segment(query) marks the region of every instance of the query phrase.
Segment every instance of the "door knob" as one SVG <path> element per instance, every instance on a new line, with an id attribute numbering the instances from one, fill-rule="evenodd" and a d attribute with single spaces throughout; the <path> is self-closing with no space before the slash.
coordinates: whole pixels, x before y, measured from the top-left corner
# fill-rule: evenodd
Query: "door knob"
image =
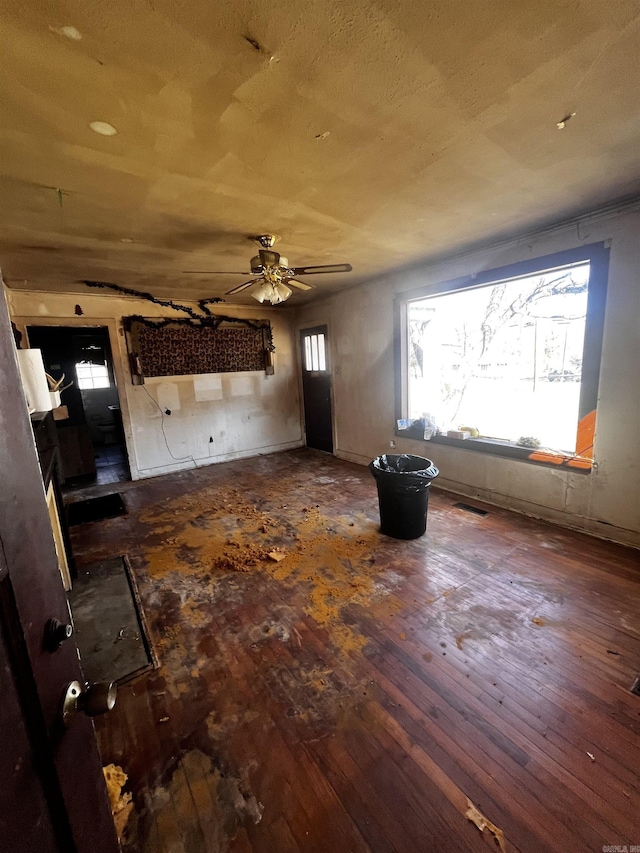
<path id="1" fill-rule="evenodd" d="M 115 705 L 117 696 L 117 686 L 115 682 L 99 682 L 88 684 L 83 688 L 79 681 L 73 681 L 68 684 L 64 694 L 61 715 L 63 725 L 68 728 L 71 724 L 76 714 L 81 712 L 91 717 L 106 713 L 112 710 Z"/>

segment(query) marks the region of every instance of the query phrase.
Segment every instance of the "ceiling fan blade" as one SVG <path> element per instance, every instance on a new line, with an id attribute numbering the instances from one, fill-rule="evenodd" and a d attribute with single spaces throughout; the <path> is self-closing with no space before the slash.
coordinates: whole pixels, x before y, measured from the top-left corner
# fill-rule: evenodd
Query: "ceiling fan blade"
<path id="1" fill-rule="evenodd" d="M 251 272 L 241 272 L 233 271 L 235 272 L 225 271 L 195 271 L 182 271 L 182 274 L 190 274 L 213 275 L 251 275 Z"/>
<path id="2" fill-rule="evenodd" d="M 347 263 L 343 264 L 336 264 L 322 265 L 299 267 L 293 268 L 292 271 L 295 276 L 300 275 L 331 273 L 340 273 L 352 271 L 352 266 Z"/>
<path id="3" fill-rule="evenodd" d="M 314 286 L 305 283 L 299 280 L 290 278 L 285 280 L 286 284 L 294 287 L 304 291 L 308 290 L 313 289 Z"/>
<path id="4" fill-rule="evenodd" d="M 225 295 L 230 295 L 238 293 L 253 285 L 261 280 L 260 278 L 256 278 L 248 281 L 238 286 L 227 292 Z"/>

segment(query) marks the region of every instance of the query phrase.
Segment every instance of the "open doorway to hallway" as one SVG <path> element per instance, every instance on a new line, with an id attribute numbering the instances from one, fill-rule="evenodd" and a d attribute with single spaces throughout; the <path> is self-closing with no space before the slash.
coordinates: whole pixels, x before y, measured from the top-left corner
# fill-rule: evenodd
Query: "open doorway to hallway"
<path id="1" fill-rule="evenodd" d="M 56 381 L 64 377 L 62 384 L 61 407 L 54 412 L 61 457 L 65 489 L 94 484 L 118 483 L 130 479 L 118 390 L 116 385 L 108 329 L 104 327 L 27 326 L 30 347 L 41 349 L 46 372 Z"/>

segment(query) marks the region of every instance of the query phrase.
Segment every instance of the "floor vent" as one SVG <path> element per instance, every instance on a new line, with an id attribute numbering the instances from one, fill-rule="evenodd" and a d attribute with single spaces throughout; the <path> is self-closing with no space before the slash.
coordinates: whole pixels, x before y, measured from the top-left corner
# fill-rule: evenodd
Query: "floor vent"
<path id="1" fill-rule="evenodd" d="M 633 694 L 640 696 L 640 676 L 639 674 L 634 683 L 630 689 Z"/>
<path id="2" fill-rule="evenodd" d="M 454 508 L 456 508 L 481 516 L 485 516 L 489 514 L 488 511 L 479 508 L 462 502 L 457 502 L 459 503 L 454 504 Z"/>

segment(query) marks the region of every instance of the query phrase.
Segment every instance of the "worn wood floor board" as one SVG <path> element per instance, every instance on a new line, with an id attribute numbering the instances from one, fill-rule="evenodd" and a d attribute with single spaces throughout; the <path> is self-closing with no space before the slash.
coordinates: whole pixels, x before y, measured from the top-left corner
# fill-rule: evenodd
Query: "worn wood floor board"
<path id="1" fill-rule="evenodd" d="M 606 660 L 603 656 L 599 662 L 596 651 L 604 647 L 589 644 L 587 640 L 581 643 L 581 652 L 577 653 L 570 642 L 562 654 L 555 654 L 559 643 L 557 637 L 559 629 L 552 624 L 543 623 L 543 628 L 539 628 L 533 624 L 524 626 L 528 631 L 527 639 L 498 632 L 495 628 L 478 632 L 477 624 L 472 624 L 470 630 L 465 630 L 466 622 L 453 622 L 458 629 L 458 633 L 451 629 L 446 632 L 449 645 L 449 655 L 457 653 L 451 641 L 460 641 L 465 655 L 469 654 L 468 650 L 475 640 L 490 640 L 489 648 L 495 647 L 508 666 L 510 662 L 522 661 L 527 673 L 527 678 L 535 678 L 537 672 L 545 672 L 545 681 L 556 679 L 563 685 L 570 683 L 574 692 L 584 692 L 584 684 L 591 684 L 590 701 L 606 701 L 606 713 L 609 713 L 612 696 L 609 681 L 618 663 L 615 656 L 607 655 L 609 666 L 605 667 Z M 470 600 L 466 598 L 462 606 L 454 595 L 444 604 L 434 604 L 430 620 L 433 625 L 437 624 L 438 613 L 444 613 L 454 617 L 458 611 L 465 619 L 470 607 Z M 408 614 L 406 621 L 410 631 L 426 642 L 429 634 L 429 624 Z M 603 679 L 592 679 L 594 666 L 588 667 L 585 658 L 601 670 Z M 629 693 L 628 706 L 632 712 L 629 720 L 634 723 L 633 702 Z M 553 667 L 546 669 L 551 655 L 556 659 Z M 622 687 L 627 681 L 620 677 L 619 681 Z"/>
<path id="2" fill-rule="evenodd" d="M 466 817 L 467 797 L 503 831 L 508 853 L 602 850 L 605 845 L 640 844 L 640 700 L 627 689 L 640 667 L 640 562 L 637 552 L 462 498 L 489 511 L 483 518 L 456 508 L 457 496 L 432 489 L 426 537 L 407 543 L 380 535 L 375 485 L 366 468 L 302 449 L 122 485 L 129 515 L 72 530 L 77 567 L 126 553 L 135 576 L 161 667 L 123 687 L 113 715 L 95 720 L 104 762 L 123 766 L 135 807 L 125 830 L 122 853 L 411 853 L 446 850 L 483 851 L 497 848 L 489 831 L 482 833 Z M 287 555 L 278 563 L 265 557 L 274 547 Z"/>
<path id="3" fill-rule="evenodd" d="M 387 684 L 387 697 L 382 700 L 379 713 L 382 723 L 391 735 L 450 795 L 452 801 L 461 807 L 465 805 L 458 792 L 462 791 L 500 826 L 501 815 L 505 825 L 516 823 L 519 830 L 508 837 L 516 837 L 525 849 L 530 842 L 526 829 L 530 828 L 536 844 L 540 845 L 543 839 L 549 843 L 551 850 L 565 838 L 575 844 L 575 834 L 567 827 L 562 809 L 558 820 L 553 806 L 546 812 L 544 825 L 540 826 L 535 817 L 539 813 L 540 801 L 522 783 L 521 779 L 496 766 L 489 755 L 485 754 L 473 743 L 431 721 L 425 725 L 423 711 L 392 685 Z M 520 827 L 522 822 L 525 828 L 524 833 Z"/>
<path id="4" fill-rule="evenodd" d="M 401 848 L 396 847 L 398 840 L 387 833 L 376 809 L 376 800 L 368 801 L 362 797 L 357 787 L 349 783 L 349 779 L 340 762 L 330 760 L 326 753 L 322 752 L 316 756 L 319 768 L 340 799 L 361 835 L 366 845 L 365 849 L 374 853 L 401 853 Z"/>
<path id="5" fill-rule="evenodd" d="M 511 785 L 515 788 L 530 790 L 535 798 L 544 797 L 543 783 L 528 769 L 537 752 L 534 745 L 523 739 L 504 721 L 488 710 L 483 714 L 482 709 L 478 710 L 470 697 L 464 699 L 456 694 L 456 686 L 447 684 L 445 673 L 439 673 L 437 677 L 425 675 L 405 652 L 389 643 L 389 649 L 376 658 L 380 670 L 420 707 L 425 715 L 431 715 L 434 708 L 437 712 L 437 726 L 452 732 L 454 737 L 472 754 L 476 754 L 480 765 L 486 765 L 493 755 L 498 763 L 493 774 L 511 776 Z M 549 755 L 545 766 L 553 776 L 557 795 L 567 798 L 566 808 L 573 808 L 583 800 L 593 803 L 598 801 L 595 794 Z M 611 826 L 595 811 L 584 818 L 584 826 L 593 821 L 601 832 L 612 832 Z M 573 793 L 576 786 L 580 788 L 580 795 Z M 622 816 L 618 816 L 621 823 L 625 823 Z"/>
<path id="6" fill-rule="evenodd" d="M 526 751 L 530 753 L 536 749 L 535 741 L 528 736 L 518 732 L 517 728 L 512 726 L 513 721 L 507 719 L 506 709 L 501 706 L 494 709 L 485 706 L 485 711 L 477 705 L 475 697 L 473 701 L 468 704 L 480 713 L 478 718 L 484 729 L 485 722 L 494 721 L 494 730 L 501 727 L 505 733 L 510 732 L 512 736 L 510 743 L 514 746 L 518 744 Z M 586 751 L 574 750 L 573 755 L 559 756 L 555 754 L 556 764 L 562 767 L 572 766 L 577 776 L 584 775 L 589 766 L 589 760 Z M 605 771 L 597 773 L 589 773 L 588 778 L 596 793 L 606 796 L 606 791 L 610 782 Z M 456 683 L 449 680 L 449 673 L 443 670 L 440 681 L 441 687 L 437 688 L 440 695 L 447 689 L 456 690 Z M 402 651 L 396 646 L 395 653 L 397 658 L 405 658 L 404 664 L 408 656 L 403 645 Z M 503 752 L 508 754 L 512 746 L 504 746 Z M 449 700 L 448 706 L 453 707 L 453 700 Z M 545 743 L 542 747 L 548 749 L 549 745 Z M 495 737 L 495 733 L 489 732 L 491 737 Z M 420 666 L 416 661 L 412 666 Z M 624 800 L 620 804 L 624 806 Z M 551 749 L 549 755 L 553 754 Z"/>
<path id="7" fill-rule="evenodd" d="M 557 822 L 555 833 L 553 819 L 542 827 L 520 805 L 523 799 L 520 793 L 516 794 L 502 782 L 497 782 L 484 766 L 473 764 L 455 743 L 455 749 L 445 752 L 442 744 L 432 737 L 426 737 L 423 729 L 409 711 L 408 706 L 418 719 L 422 714 L 416 714 L 417 709 L 403 698 L 404 705 L 393 703 L 387 697 L 374 712 L 382 726 L 388 734 L 443 791 L 451 803 L 462 816 L 467 810 L 467 797 L 498 825 L 502 827 L 509 839 L 518 838 L 518 847 L 511 840 L 510 847 L 523 853 L 539 853 L 543 848 L 543 840 L 549 843 L 549 850 L 556 849 L 565 834 L 570 843 L 575 843 L 575 834 L 570 834 L 563 823 Z M 456 747 L 459 751 L 461 760 L 455 761 Z"/>
<path id="8" fill-rule="evenodd" d="M 448 837 L 453 848 L 461 851 L 474 850 L 477 840 L 473 825 L 461 819 L 461 813 L 455 809 L 443 790 L 413 761 L 412 757 L 387 735 L 384 727 L 373 727 L 374 718 L 367 715 L 368 723 L 345 732 L 345 747 L 364 775 L 369 777 L 380 799 L 392 803 L 400 821 L 418 833 L 416 846 L 418 850 L 434 834 L 438 837 Z M 397 797 L 397 791 L 403 791 L 403 798 Z"/>
<path id="9" fill-rule="evenodd" d="M 501 705 L 503 713 L 510 713 L 519 720 L 518 727 L 533 737 L 559 738 L 566 749 L 573 751 L 581 748 L 586 751 L 592 751 L 595 746 L 613 759 L 613 769 L 617 778 L 635 777 L 637 767 L 634 754 L 624 747 L 624 727 L 614 720 L 605 712 L 594 712 L 593 708 L 577 702 L 574 696 L 569 697 L 543 681 L 522 678 L 521 669 L 515 671 L 504 666 L 498 675 L 485 666 L 483 660 L 476 661 L 473 650 L 467 648 L 465 652 L 470 688 L 478 698 L 496 709 Z M 576 739 L 575 722 L 581 715 L 588 716 L 589 728 Z"/>
<path id="10" fill-rule="evenodd" d="M 469 794 L 466 790 L 469 779 L 475 780 L 482 790 L 487 791 L 488 782 L 492 782 L 493 797 L 496 792 L 492 780 L 500 779 L 499 792 L 504 792 L 519 814 L 528 810 L 535 812 L 539 806 L 535 791 L 531 793 L 527 779 L 520 767 L 498 762 L 476 737 L 470 736 L 442 717 L 439 710 L 428 701 L 424 701 L 422 693 L 413 694 L 411 687 L 403 678 L 404 687 L 398 687 L 379 672 L 378 679 L 386 694 L 380 705 L 388 713 L 383 719 L 387 728 L 397 735 L 398 727 L 391 724 L 391 720 L 402 718 L 404 724 L 411 732 L 410 740 L 422 745 L 428 755 L 433 756 L 446 754 L 450 759 L 448 780 Z M 430 758 L 428 766 L 433 777 L 438 775 L 434 770 L 434 759 Z M 547 820 L 553 825 L 553 814 L 547 814 Z M 418 724 L 418 728 L 408 723 L 409 719 Z M 502 800 L 499 796 L 493 800 L 497 804 Z"/>
<path id="11" fill-rule="evenodd" d="M 625 610 L 628 619 L 634 618 L 633 606 L 628 600 L 624 602 L 615 601 L 613 613 L 618 617 L 618 625 L 611 625 L 611 610 L 605 619 L 603 612 L 604 602 L 599 602 L 599 608 L 594 602 L 593 597 L 582 600 L 578 599 L 579 604 L 573 605 L 577 595 L 574 589 L 559 590 L 555 584 L 551 584 L 545 589 L 541 584 L 539 590 L 524 587 L 508 576 L 509 569 L 507 564 L 500 564 L 500 577 L 491 579 L 492 590 L 500 593 L 502 597 L 512 601 L 520 600 L 528 615 L 534 609 L 540 611 L 533 615 L 542 617 L 542 624 L 562 629 L 566 619 L 574 615 L 578 618 L 571 625 L 571 634 L 585 643 L 591 644 L 594 649 L 610 643 L 612 637 L 623 636 L 625 640 L 625 646 L 635 654 L 640 652 L 640 634 L 637 628 L 632 630 L 630 621 L 626 627 L 623 623 Z M 474 592 L 486 598 L 486 588 L 482 589 L 476 577 L 465 586 L 465 593 L 472 596 Z"/>
<path id="12" fill-rule="evenodd" d="M 573 687 L 573 692 L 562 689 L 569 681 L 568 676 L 562 678 L 560 687 L 556 690 L 556 681 L 547 678 L 547 674 L 556 673 L 556 668 L 549 670 L 544 664 L 540 666 L 539 661 L 549 649 L 538 650 L 533 655 L 531 649 L 522 644 L 513 644 L 506 654 L 496 647 L 498 641 L 492 640 L 494 655 L 491 659 L 486 653 L 487 643 L 462 633 L 459 637 L 462 648 L 458 649 L 449 641 L 448 658 L 459 658 L 466 669 L 465 675 L 470 679 L 471 685 L 477 685 L 476 694 L 483 690 L 505 699 L 508 705 L 520 702 L 531 723 L 531 709 L 535 708 L 541 718 L 551 725 L 554 718 L 565 722 L 568 713 L 588 712 L 590 730 L 595 734 L 594 729 L 616 737 L 611 743 L 619 748 L 618 758 L 623 764 L 628 760 L 630 769 L 635 766 L 632 755 L 620 740 L 619 721 L 611 719 L 612 701 L 617 699 L 617 693 L 611 690 L 611 684 L 603 700 L 592 693 L 583 694 L 584 702 L 579 702 L 576 695 L 581 689 L 578 681 Z M 436 653 L 441 650 L 433 642 L 429 632 L 420 626 L 407 636 L 406 648 L 424 649 L 425 644 Z M 628 718 L 628 725 L 633 728 L 637 723 L 633 715 L 635 701 L 629 693 L 625 698 L 625 704 L 631 712 Z M 501 662 L 500 670 L 495 666 L 498 656 Z M 500 685 L 499 690 L 493 687 L 496 682 Z"/>
<path id="13" fill-rule="evenodd" d="M 293 759 L 311 784 L 306 794 L 308 800 L 316 802 L 313 808 L 310 802 L 306 807 L 308 813 L 313 809 L 313 833 L 319 838 L 318 853 L 328 849 L 340 849 L 345 848 L 360 853 L 368 853 L 370 848 L 365 835 L 328 777 L 322 772 L 318 761 L 313 758 L 308 745 L 325 744 L 323 739 L 313 739 L 308 743 L 300 744 L 293 749 Z M 306 839 L 306 846 L 315 844 Z M 332 817 L 330 821 L 326 820 L 328 816 Z"/>
<path id="14" fill-rule="evenodd" d="M 271 819 L 281 812 L 292 836 L 309 851 L 314 851 L 319 843 L 318 853 L 322 853 L 328 846 L 349 840 L 353 851 L 364 851 L 362 840 L 332 788 L 305 754 L 297 750 L 295 758 L 292 751 L 299 742 L 299 727 L 290 712 L 295 706 L 295 697 L 286 693 L 287 688 L 296 683 L 293 668 L 294 658 L 286 653 L 287 645 L 280 643 L 263 646 L 251 655 L 251 645 L 248 654 L 252 659 L 244 671 L 251 674 L 253 684 L 262 681 L 267 693 L 286 696 L 291 703 L 284 715 L 277 711 L 269 718 L 267 726 L 262 725 L 262 737 L 250 736 L 247 726 L 243 727 L 242 734 L 245 744 L 253 746 L 258 754 L 263 755 L 265 772 L 255 779 L 257 791 L 267 809 L 273 799 L 274 791 L 283 798 L 269 810 Z M 256 604 L 250 611 L 255 622 L 251 622 L 244 611 L 239 617 L 251 629 L 257 626 L 271 627 L 269 616 L 278 604 L 269 596 L 271 607 Z M 248 830 L 256 850 L 269 849 L 261 844 L 259 830 Z M 331 814 L 331 821 L 326 825 L 320 842 L 316 842 L 318 822 L 323 823 L 325 814 Z M 279 672 L 280 678 L 276 685 L 264 676 L 266 671 Z M 272 669 L 264 668 L 265 659 L 274 661 Z M 278 768 L 282 773 L 281 788 L 277 781 Z M 260 721 L 256 720 L 250 725 L 254 733 Z M 283 684 L 282 675 L 287 675 Z"/>
<path id="15" fill-rule="evenodd" d="M 301 849 L 292 834 L 287 822 L 280 816 L 270 827 L 272 841 L 272 845 L 271 849 L 279 851 L 282 853 L 300 853 Z"/>
<path id="16" fill-rule="evenodd" d="M 501 706 L 501 712 L 513 719 L 513 725 L 543 748 L 543 741 L 554 744 L 560 750 L 569 754 L 581 749 L 585 754 L 595 748 L 611 760 L 610 769 L 615 778 L 630 784 L 634 782 L 637 775 L 634 769 L 634 757 L 622 748 L 618 740 L 624 734 L 603 716 L 590 720 L 588 738 L 584 732 L 576 740 L 575 727 L 575 717 L 582 713 L 582 708 L 571 707 L 569 702 L 566 708 L 545 699 L 535 686 L 524 688 L 516 674 L 510 679 L 504 668 L 499 676 L 487 671 L 483 674 L 481 667 L 470 666 L 469 681 L 477 698 L 496 710 Z M 495 682 L 487 681 L 488 678 L 497 678 Z M 530 708 L 541 712 L 536 714 Z"/>

